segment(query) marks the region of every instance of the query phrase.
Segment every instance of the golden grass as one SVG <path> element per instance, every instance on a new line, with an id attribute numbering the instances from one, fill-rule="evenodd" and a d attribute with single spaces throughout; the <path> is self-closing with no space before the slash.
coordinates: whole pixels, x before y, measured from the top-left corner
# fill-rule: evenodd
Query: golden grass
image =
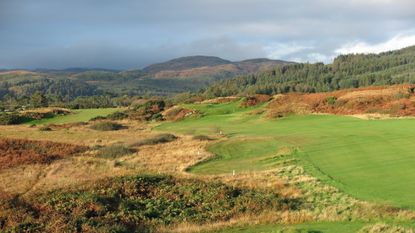
<path id="1" fill-rule="evenodd" d="M 214 155 L 206 151 L 209 141 L 196 140 L 189 136 L 181 135 L 177 140 L 163 144 L 140 146 L 136 153 L 117 159 L 96 158 L 94 152 L 85 152 L 82 156 L 65 158 L 49 164 L 39 165 L 26 165 L 0 171 L 0 189 L 12 194 L 25 195 L 33 195 L 53 189 L 76 186 L 107 177 L 130 175 L 145 173 L 152 173 L 169 174 L 181 177 L 191 177 L 211 181 L 219 181 L 234 186 L 266 191 L 276 192 L 284 197 L 302 199 L 308 204 L 295 211 L 282 211 L 266 212 L 255 215 L 242 215 L 226 221 L 201 225 L 185 223 L 173 226 L 159 228 L 160 232 L 192 232 L 213 231 L 226 227 L 239 225 L 244 226 L 249 225 L 273 223 L 292 224 L 318 220 L 333 221 L 355 219 L 362 217 L 374 219 L 387 216 L 391 216 L 402 219 L 415 219 L 414 211 L 401 210 L 374 205 L 356 200 L 334 188 L 322 183 L 315 178 L 306 174 L 300 166 L 290 165 L 267 171 L 240 173 L 236 175 L 215 175 L 203 176 L 190 174 L 185 172 L 187 168 Z M 49 132 L 43 132 L 25 125 L 13 126 L 0 126 L 0 137 L 32 139 L 67 143 L 90 146 L 118 143 L 130 145 L 140 140 L 152 137 L 158 133 L 150 131 L 152 125 L 125 120 L 120 122 L 129 128 L 117 131 L 97 131 L 89 129 L 89 125 L 77 125 L 69 127 L 59 127 Z M 292 153 L 290 148 L 282 148 L 277 154 L 283 156 Z M 314 206 L 317 201 L 320 206 Z"/>
<path id="2" fill-rule="evenodd" d="M 6 138 L 25 139 L 40 140 L 66 143 L 89 146 L 100 145 L 107 145 L 115 143 L 123 143 L 130 144 L 137 141 L 152 135 L 150 128 L 144 123 L 129 121 L 119 121 L 129 128 L 116 131 L 97 131 L 89 128 L 89 125 L 72 125 L 56 127 L 56 130 L 50 131 L 41 131 L 36 127 L 31 127 L 27 125 L 5 126 L 0 126 L 0 137 Z"/>
<path id="3" fill-rule="evenodd" d="M 189 166 L 213 156 L 205 150 L 208 141 L 193 140 L 191 136 L 183 136 L 175 141 L 168 143 L 138 147 L 136 153 L 117 159 L 96 158 L 94 151 L 88 151 L 79 156 L 59 160 L 50 164 L 40 165 L 26 165 L 0 171 L 0 189 L 13 194 L 32 194 L 56 188 L 61 188 L 93 181 L 107 177 L 130 175 L 148 172 L 189 176 L 183 171 Z M 141 123 L 124 121 L 123 124 L 128 125 L 128 129 L 116 131 L 97 131 L 89 129 L 89 125 L 79 125 L 68 128 L 62 127 L 46 132 L 23 125 L 15 126 L 0 126 L 0 137 L 26 139 L 36 139 L 42 141 L 64 142 L 79 145 L 93 146 L 100 145 L 104 146 L 119 143 L 129 145 L 144 139 L 154 137 L 157 133 L 152 133 L 149 125 Z"/>

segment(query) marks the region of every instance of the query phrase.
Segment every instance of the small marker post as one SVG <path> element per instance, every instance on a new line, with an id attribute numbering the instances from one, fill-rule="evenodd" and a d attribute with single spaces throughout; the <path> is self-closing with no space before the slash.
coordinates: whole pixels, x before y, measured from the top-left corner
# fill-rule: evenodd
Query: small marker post
<path id="1" fill-rule="evenodd" d="M 234 169 L 232 175 L 235 176 L 235 171 Z"/>

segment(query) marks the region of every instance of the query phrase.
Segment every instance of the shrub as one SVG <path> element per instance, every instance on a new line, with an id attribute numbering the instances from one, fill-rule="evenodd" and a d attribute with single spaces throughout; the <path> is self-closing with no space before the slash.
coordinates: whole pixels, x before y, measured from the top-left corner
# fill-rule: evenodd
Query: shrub
<path id="1" fill-rule="evenodd" d="M 163 118 L 162 114 L 160 113 L 164 110 L 165 106 L 165 102 L 160 100 L 149 100 L 142 103 L 138 105 L 133 106 L 133 110 L 129 112 L 129 118 L 135 120 L 145 121 L 154 120 L 162 120 Z"/>
<path id="2" fill-rule="evenodd" d="M 97 116 L 95 117 L 90 119 L 89 121 L 93 121 L 106 120 L 107 118 L 108 117 L 101 116 Z"/>
<path id="3" fill-rule="evenodd" d="M 111 122 L 100 122 L 91 126 L 90 128 L 95 130 L 104 131 L 110 131 L 119 130 L 125 128 L 123 125 L 117 123 Z"/>
<path id="4" fill-rule="evenodd" d="M 124 145 L 118 144 L 114 144 L 116 145 L 112 145 L 100 148 L 98 150 L 97 156 L 103 158 L 118 158 L 135 152 L 136 151 Z"/>
<path id="5" fill-rule="evenodd" d="M 205 135 L 197 135 L 193 136 L 194 141 L 195 140 L 206 141 L 212 140 L 211 138 Z"/>
<path id="6" fill-rule="evenodd" d="M 334 96 L 331 96 L 327 97 L 327 103 L 330 105 L 334 105 L 336 101 L 336 98 Z"/>
<path id="7" fill-rule="evenodd" d="M 134 146 L 152 145 L 170 142 L 176 140 L 177 138 L 175 135 L 171 134 L 161 134 L 150 138 L 144 139 L 140 141 L 133 144 L 131 145 Z"/>
<path id="8" fill-rule="evenodd" d="M 159 121 L 163 120 L 163 115 L 160 113 L 155 113 L 157 114 L 152 115 L 149 120 Z"/>
<path id="9" fill-rule="evenodd" d="M 112 120 L 122 120 L 128 118 L 128 114 L 124 112 L 116 111 L 118 112 L 115 112 L 107 116 L 106 118 Z"/>
<path id="10" fill-rule="evenodd" d="M 16 113 L 0 113 L 0 125 L 14 125 L 19 124 L 25 122 L 25 118 Z"/>
<path id="11" fill-rule="evenodd" d="M 57 190 L 35 197 L 33 202 L 44 208 L 33 221 L 45 222 L 44 232 L 50 232 L 55 223 L 59 220 L 62 225 L 61 232 L 67 232 L 80 226 L 92 232 L 158 232 L 155 227 L 165 225 L 173 225 L 186 222 L 190 223 L 201 224 L 223 221 L 245 214 L 256 214 L 267 211 L 297 210 L 301 202 L 295 199 L 289 199 L 272 192 L 264 192 L 230 186 L 217 182 L 206 182 L 194 179 L 182 179 L 169 176 L 140 175 L 135 176 L 112 178 L 99 181 L 89 187 L 71 190 Z"/>

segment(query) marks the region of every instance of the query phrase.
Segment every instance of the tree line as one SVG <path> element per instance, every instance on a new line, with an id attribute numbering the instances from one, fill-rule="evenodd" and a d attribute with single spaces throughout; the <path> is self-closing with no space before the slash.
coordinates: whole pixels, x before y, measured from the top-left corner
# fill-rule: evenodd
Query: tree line
<path id="1" fill-rule="evenodd" d="M 234 95 L 265 94 L 273 94 L 293 92 L 304 92 L 308 93 L 332 91 L 342 89 L 363 87 L 375 85 L 389 85 L 407 83 L 415 83 L 415 46 L 400 50 L 377 54 L 373 54 L 365 55 L 361 54 L 341 55 L 336 58 L 332 64 L 326 65 L 322 63 L 311 64 L 305 63 L 281 66 L 268 71 L 252 75 L 241 76 L 228 80 L 220 81 L 209 87 L 203 92 L 208 98 Z"/>

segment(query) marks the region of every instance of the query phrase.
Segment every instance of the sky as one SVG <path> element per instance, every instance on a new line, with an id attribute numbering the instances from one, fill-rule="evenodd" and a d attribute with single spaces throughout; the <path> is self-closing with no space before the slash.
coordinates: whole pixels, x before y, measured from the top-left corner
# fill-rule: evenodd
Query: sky
<path id="1" fill-rule="evenodd" d="M 333 58 L 339 54 L 356 53 L 377 53 L 415 45 L 415 1 L 411 0 L 224 0 L 34 0 L 0 0 L 0 69 L 22 68 L 27 69 L 43 68 L 56 69 L 79 67 L 117 69 L 135 69 L 181 56 L 202 55 L 216 56 L 234 61 L 261 57 L 301 62 L 318 62 L 331 63 Z"/>

